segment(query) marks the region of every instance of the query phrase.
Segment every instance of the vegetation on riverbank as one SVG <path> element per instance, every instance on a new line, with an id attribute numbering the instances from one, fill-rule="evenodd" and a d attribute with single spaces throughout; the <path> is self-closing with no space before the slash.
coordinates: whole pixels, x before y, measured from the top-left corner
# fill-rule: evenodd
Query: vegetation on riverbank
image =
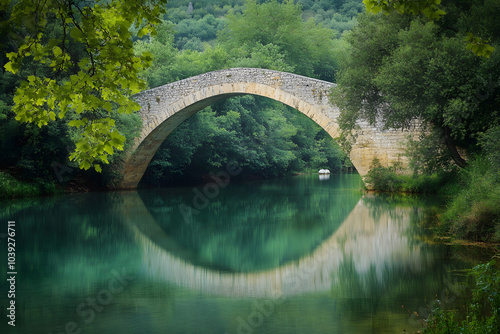
<path id="1" fill-rule="evenodd" d="M 397 166 L 382 167 L 378 159 L 372 160 L 371 169 L 364 180 L 369 184 L 371 189 L 381 192 L 395 192 L 410 193 L 433 194 L 444 193 L 446 188 L 450 183 L 456 182 L 456 173 L 449 171 L 437 171 L 430 174 L 413 174 L 401 173 L 401 168 Z"/>
<path id="2" fill-rule="evenodd" d="M 456 193 L 451 198 L 444 213 L 439 218 L 441 225 L 438 230 L 458 238 L 474 241 L 491 242 L 500 242 L 500 178 L 498 173 L 493 172 L 490 166 L 490 162 L 483 158 L 478 158 L 460 173 L 459 183 L 455 185 Z"/>
<path id="3" fill-rule="evenodd" d="M 21 181 L 17 179 L 8 173 L 0 172 L 0 199 L 7 199 L 29 197 L 34 197 L 46 195 L 51 195 L 57 193 L 59 190 L 54 182 L 48 182 L 42 179 L 35 179 L 28 182 L 26 181 Z"/>
<path id="4" fill-rule="evenodd" d="M 438 194 L 447 198 L 447 205 L 436 218 L 436 225 L 433 230 L 441 235 L 477 242 L 500 242 L 500 185 L 498 173 L 494 173 L 485 158 L 481 157 L 471 162 L 469 166 L 457 173 L 449 172 L 436 173 L 429 175 L 411 175 L 397 174 L 394 167 L 377 167 L 372 170 L 367 178 L 376 190 L 386 192 L 402 192 Z"/>
<path id="5" fill-rule="evenodd" d="M 468 280 L 467 285 L 461 288 L 462 293 L 467 294 L 466 298 L 461 298 L 465 303 L 459 305 L 459 308 L 451 310 L 444 308 L 446 301 L 437 301 L 430 311 L 430 315 L 425 319 L 426 325 L 424 333 L 439 334 L 452 333 L 477 334 L 475 333 L 495 334 L 500 332 L 500 274 L 495 265 L 495 261 L 493 260 L 485 264 L 477 265 L 468 272 Z"/>

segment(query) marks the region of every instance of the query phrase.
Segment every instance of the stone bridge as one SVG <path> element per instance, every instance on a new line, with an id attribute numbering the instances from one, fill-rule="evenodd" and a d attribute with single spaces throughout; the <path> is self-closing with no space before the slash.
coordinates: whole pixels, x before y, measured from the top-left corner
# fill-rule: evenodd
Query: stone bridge
<path id="1" fill-rule="evenodd" d="M 133 97 L 141 106 L 140 114 L 143 124 L 142 131 L 127 154 L 123 167 L 123 178 L 117 187 L 124 189 L 136 188 L 152 158 L 161 144 L 176 127 L 193 114 L 221 99 L 246 94 L 258 95 L 273 99 L 297 109 L 317 123 L 333 138 L 339 137 L 338 119 L 340 110 L 329 101 L 330 90 L 336 84 L 294 74 L 258 68 L 233 68 L 206 73 L 141 92 Z M 373 158 L 377 157 L 384 167 L 397 162 L 407 165 L 407 161 L 402 155 L 404 150 L 401 144 L 409 133 L 398 130 L 383 130 L 379 127 L 360 122 L 359 136 L 350 153 L 350 159 L 361 176 L 365 176 L 368 172 Z"/>

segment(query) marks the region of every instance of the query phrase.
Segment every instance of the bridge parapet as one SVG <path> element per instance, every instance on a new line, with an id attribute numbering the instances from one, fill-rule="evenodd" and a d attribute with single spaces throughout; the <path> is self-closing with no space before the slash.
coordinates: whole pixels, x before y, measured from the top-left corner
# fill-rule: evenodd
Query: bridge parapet
<path id="1" fill-rule="evenodd" d="M 203 92 L 209 95 L 211 86 L 228 84 L 233 85 L 242 85 L 247 86 L 252 84 L 256 84 L 279 89 L 311 104 L 328 104 L 328 98 L 329 90 L 336 85 L 329 82 L 289 73 L 271 70 L 254 68 L 233 68 L 205 73 L 197 76 L 177 81 L 169 84 L 144 91 L 135 96 L 136 101 L 143 106 L 143 112 L 149 114 L 161 111 L 162 102 L 172 103 L 174 101 L 199 92 Z M 150 102 L 149 110 L 144 108 Z M 237 86 L 234 90 L 238 90 Z M 153 101 L 157 103 L 150 103 Z"/>

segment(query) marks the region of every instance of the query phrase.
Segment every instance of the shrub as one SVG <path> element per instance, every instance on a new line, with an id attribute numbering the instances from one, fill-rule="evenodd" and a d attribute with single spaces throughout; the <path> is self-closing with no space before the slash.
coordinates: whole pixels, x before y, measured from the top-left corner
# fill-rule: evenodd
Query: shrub
<path id="1" fill-rule="evenodd" d="M 480 156 L 473 161 L 460 174 L 460 183 L 462 188 L 453 198 L 441 218 L 444 230 L 451 233 L 460 238 L 476 241 L 500 241 L 500 184 L 497 171 L 491 166 L 491 162 L 488 157 Z"/>
<path id="2" fill-rule="evenodd" d="M 429 333 L 441 334 L 446 333 L 500 333 L 500 276 L 495 266 L 495 261 L 493 260 L 485 264 L 477 265 L 469 271 L 468 276 L 470 280 L 471 292 L 470 304 L 465 306 L 465 312 L 460 313 L 455 310 L 444 310 L 438 307 L 432 310 L 428 319 L 428 324 L 424 332 Z"/>
<path id="3" fill-rule="evenodd" d="M 415 174 L 411 175 L 403 174 L 398 174 L 398 166 L 382 167 L 378 159 L 376 157 L 372 162 L 371 169 L 366 177 L 366 182 L 370 184 L 374 190 L 386 192 L 430 193 L 441 193 L 445 188 L 446 184 L 453 182 L 454 177 L 454 173 L 445 171 L 439 172 L 435 172 L 429 175 L 423 174 Z"/>
<path id="4" fill-rule="evenodd" d="M 36 179 L 30 182 L 21 181 L 15 178 L 11 175 L 6 173 L 0 172 L 0 199 L 7 199 L 27 197 L 33 197 L 43 195 L 53 194 L 57 192 L 57 187 L 53 182 L 45 181 L 41 179 Z"/>

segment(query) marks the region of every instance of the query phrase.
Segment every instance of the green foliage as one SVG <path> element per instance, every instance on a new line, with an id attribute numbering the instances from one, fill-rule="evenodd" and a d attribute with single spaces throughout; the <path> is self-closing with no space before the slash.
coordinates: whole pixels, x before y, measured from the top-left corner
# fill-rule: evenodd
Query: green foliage
<path id="1" fill-rule="evenodd" d="M 62 120 L 58 119 L 40 128 L 34 124 L 25 124 L 15 121 L 13 112 L 5 111 L 0 119 L 0 149 L 2 157 L 0 161 L 0 168 L 12 170 L 22 180 L 28 181 L 36 179 L 44 180 L 48 183 L 56 181 L 62 182 L 58 174 L 58 168 L 53 165 L 66 167 L 70 170 L 78 166 L 68 160 L 68 154 L 74 144 L 71 140 L 75 130 L 66 124 L 72 120 Z M 117 130 L 126 137 L 126 141 L 123 145 L 125 149 L 130 146 L 133 138 L 137 135 L 141 122 L 140 117 L 136 114 L 119 114 L 113 111 L 110 116 Z M 121 152 L 110 157 L 109 162 L 113 162 L 115 158 L 120 158 Z M 100 183 L 105 183 L 109 173 L 105 172 Z M 117 169 L 104 166 L 103 171 L 114 171 Z M 74 170 L 70 176 L 74 178 L 78 172 Z M 88 173 L 85 177 L 94 178 L 93 173 Z"/>
<path id="2" fill-rule="evenodd" d="M 476 101 L 467 99 L 472 94 L 469 80 L 473 76 L 476 65 L 475 58 L 470 53 L 466 52 L 459 41 L 451 39 L 440 40 L 436 33 L 437 27 L 432 23 L 423 24 L 413 20 L 408 30 L 401 30 L 398 34 L 398 42 L 405 47 L 399 47 L 391 54 L 391 58 L 383 62 L 379 74 L 372 80 L 384 96 L 384 100 L 389 103 L 393 112 L 384 114 L 385 123 L 388 127 L 401 128 L 409 127 L 409 122 L 414 119 L 424 117 L 429 120 L 450 127 L 456 138 L 464 137 L 465 133 L 465 125 L 470 114 L 475 108 Z M 460 75 L 459 71 L 467 71 L 464 76 Z"/>
<path id="3" fill-rule="evenodd" d="M 179 49 L 189 49 L 189 46 L 193 44 L 193 41 L 197 40 L 201 42 L 208 42 L 216 39 L 218 30 L 219 31 L 224 27 L 224 19 L 220 18 L 215 18 L 213 15 L 209 14 L 198 20 L 192 18 L 181 20 L 175 27 L 175 46 Z M 204 51 L 202 49 L 197 51 Z"/>
<path id="4" fill-rule="evenodd" d="M 493 47 L 489 44 L 489 41 L 477 36 L 474 36 L 474 34 L 469 32 L 465 38 L 465 40 L 467 43 L 467 49 L 472 51 L 472 52 L 478 56 L 483 56 L 487 58 L 489 58 L 493 52 L 494 51 L 494 47 Z"/>
<path id="5" fill-rule="evenodd" d="M 20 175 L 23 179 L 28 180 L 34 178 L 41 178 L 47 180 L 52 180 L 54 176 L 52 166 L 52 162 L 65 162 L 67 159 L 67 153 L 68 149 L 72 144 L 69 138 L 68 129 L 65 123 L 61 120 L 55 121 L 44 127 L 40 128 L 33 124 L 22 124 L 14 120 L 14 116 L 11 112 L 7 112 L 4 119 L 0 119 L 0 149 L 2 156 L 0 163 L 0 168 L 14 168 Z"/>
<path id="6" fill-rule="evenodd" d="M 500 332 L 500 277 L 494 260 L 484 264 L 477 265 L 468 272 L 472 294 L 470 304 L 464 306 L 465 312 L 460 312 L 456 310 L 447 310 L 437 307 L 432 310 L 426 327 L 423 333 L 433 333 L 437 334 L 452 333 L 464 333 L 468 334 L 483 333 L 496 333 Z"/>
<path id="7" fill-rule="evenodd" d="M 431 131 L 421 135 L 420 138 L 416 139 L 409 138 L 406 143 L 406 150 L 405 155 L 410 159 L 409 166 L 415 175 L 423 174 L 430 175 L 437 172 L 444 171 L 452 171 L 455 169 L 453 163 L 451 155 L 444 143 L 443 134 L 441 134 L 436 131 Z"/>
<path id="8" fill-rule="evenodd" d="M 241 67 L 264 68 L 288 72 L 294 72 L 295 67 L 287 62 L 285 54 L 282 52 L 280 47 L 271 43 L 264 45 L 258 43 L 251 47 L 246 44 L 237 49 L 238 58 L 233 60 L 231 66 L 234 67 Z"/>
<path id="9" fill-rule="evenodd" d="M 334 81 L 338 66 L 332 55 L 334 48 L 333 41 L 334 31 L 317 25 L 312 18 L 303 22 L 301 15 L 301 8 L 291 0 L 284 1 L 280 4 L 276 0 L 272 0 L 259 5 L 256 0 L 248 0 L 242 14 L 232 12 L 227 17 L 227 27 L 220 32 L 219 37 L 221 43 L 229 50 L 237 49 L 246 44 L 246 49 L 251 49 L 260 44 L 264 46 L 271 44 L 278 47 L 279 53 L 283 54 L 285 62 L 293 67 L 295 73 L 319 78 L 326 80 Z"/>
<path id="10" fill-rule="evenodd" d="M 491 171 L 500 177 L 500 126 L 496 126 L 491 128 L 484 133 L 479 134 L 480 144 L 489 161 L 490 167 L 493 170 Z"/>
<path id="11" fill-rule="evenodd" d="M 365 8 L 360 0 L 338 0 L 334 1 L 326 0 L 318 0 L 314 1 L 310 0 L 299 0 L 296 2 L 302 6 L 304 20 L 313 17 L 316 23 L 340 33 L 352 29 L 356 24 L 356 19 L 359 13 L 363 12 Z"/>
<path id="12" fill-rule="evenodd" d="M 48 182 L 41 179 L 36 179 L 29 182 L 19 180 L 8 174 L 9 173 L 0 172 L 0 199 L 10 199 L 24 197 L 32 197 L 44 195 L 49 195 L 58 192 L 54 182 Z"/>
<path id="13" fill-rule="evenodd" d="M 351 47 L 338 80 L 339 85 L 333 93 L 333 99 L 342 111 L 339 122 L 345 138 L 355 138 L 356 121 L 363 120 L 389 128 L 405 129 L 419 125 L 424 134 L 430 133 L 441 140 L 432 151 L 442 153 L 441 161 L 451 157 L 461 168 L 467 164 L 456 146 L 472 151 L 476 149 L 478 134 L 498 124 L 500 86 L 498 82 L 500 58 L 496 52 L 489 58 L 477 57 L 468 51 L 462 42 L 466 29 L 447 20 L 434 22 L 402 15 L 360 15 L 358 26 L 344 37 Z M 449 15 L 466 23 L 469 17 L 475 16 L 475 6 L 467 10 L 452 9 Z M 495 26 L 488 23 L 482 27 L 490 32 Z M 498 32 L 492 32 L 492 36 L 498 41 Z M 459 32 L 450 34 L 450 29 Z"/>
<path id="14" fill-rule="evenodd" d="M 450 233 L 459 238 L 477 241 L 483 241 L 498 242 L 500 238 L 500 175 L 497 165 L 492 164 L 493 159 L 491 159 L 487 156 L 478 156 L 469 166 L 460 173 L 460 178 L 461 190 L 451 199 L 450 203 L 441 218 L 442 224 L 441 229 L 445 232 Z"/>
<path id="15" fill-rule="evenodd" d="M 160 22 L 164 0 L 153 0 L 147 3 L 132 1 L 97 1 L 89 3 L 77 3 L 70 1 L 46 1 L 41 5 L 28 1 L 13 1 L 9 9 L 10 17 L 8 21 L 14 32 L 21 34 L 21 40 L 15 47 L 15 51 L 8 53 L 9 62 L 4 66 L 7 71 L 21 74 L 23 80 L 15 93 L 13 110 L 18 121 L 36 124 L 40 127 L 58 119 L 64 119 L 69 111 L 74 115 L 68 125 L 76 128 L 76 150 L 69 156 L 84 169 L 93 167 L 100 172 L 100 162 L 108 163 L 107 157 L 117 150 L 122 150 L 125 139 L 116 129 L 114 122 L 108 115 L 115 109 L 120 113 L 131 113 L 140 107 L 128 97 L 146 88 L 145 82 L 137 78 L 139 72 L 151 64 L 151 55 L 146 53 L 138 55 L 134 54 L 132 40 L 132 28 L 136 29 L 139 37 L 155 32 L 154 25 Z M 40 69 L 30 73 L 20 72 L 28 62 Z M 74 54 L 78 48 L 82 52 Z"/>
<path id="16" fill-rule="evenodd" d="M 446 13 L 440 6 L 442 0 L 363 0 L 364 3 L 368 12 L 374 14 L 381 12 L 387 15 L 388 14 L 394 12 L 401 14 L 409 13 L 413 15 L 425 15 L 430 21 L 437 21 Z M 489 44 L 489 40 L 476 36 L 472 32 L 468 32 L 464 40 L 465 40 L 467 49 L 472 51 L 475 55 L 489 58 L 495 49 Z"/>
<path id="17" fill-rule="evenodd" d="M 160 86 L 166 83 L 171 82 L 177 79 L 170 73 L 172 69 L 172 65 L 175 61 L 178 51 L 173 45 L 174 41 L 174 35 L 173 24 L 167 21 L 163 21 L 157 28 L 157 34 L 149 40 L 143 40 L 137 41 L 134 45 L 135 52 L 139 54 L 147 52 L 153 54 L 153 59 L 152 66 L 144 70 L 140 73 L 140 77 L 148 82 L 149 87 L 153 87 Z"/>
<path id="18" fill-rule="evenodd" d="M 453 174 L 449 172 L 440 172 L 436 171 L 431 174 L 416 174 L 410 175 L 401 173 L 398 166 L 382 167 L 379 160 L 376 157 L 372 162 L 370 171 L 367 175 L 365 181 L 374 189 L 378 191 L 387 192 L 423 193 L 428 193 L 433 194 L 440 193 L 445 185 L 453 179 Z"/>
<path id="19" fill-rule="evenodd" d="M 441 0 L 366 0 L 362 0 L 366 7 L 367 12 L 375 14 L 381 12 L 388 14 L 394 11 L 400 14 L 409 13 L 415 15 L 423 14 L 428 18 L 432 20 L 438 20 L 447 13 L 439 7 Z"/>

